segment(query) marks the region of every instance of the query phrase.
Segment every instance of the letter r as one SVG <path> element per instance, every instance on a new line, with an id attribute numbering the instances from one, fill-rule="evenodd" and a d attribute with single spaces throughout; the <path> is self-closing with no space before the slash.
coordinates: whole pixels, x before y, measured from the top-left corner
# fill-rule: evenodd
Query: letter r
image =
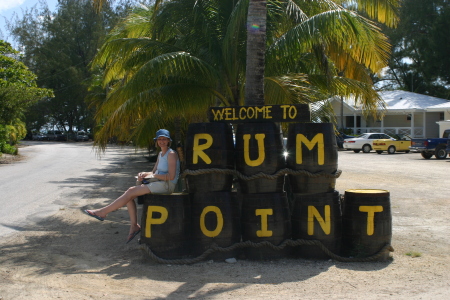
<path id="1" fill-rule="evenodd" d="M 211 135 L 206 133 L 202 133 L 200 134 L 195 134 L 194 138 L 193 151 L 193 164 L 197 164 L 198 162 L 198 158 L 201 157 L 203 161 L 207 164 L 211 164 L 211 160 L 209 156 L 203 151 L 207 149 L 213 144 L 213 139 Z M 200 145 L 199 142 L 201 139 L 206 140 L 206 143 Z"/>

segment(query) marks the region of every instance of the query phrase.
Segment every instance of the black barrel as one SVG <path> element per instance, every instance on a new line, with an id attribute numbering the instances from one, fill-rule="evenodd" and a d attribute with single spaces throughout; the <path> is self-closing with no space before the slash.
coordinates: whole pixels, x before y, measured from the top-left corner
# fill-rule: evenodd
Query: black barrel
<path id="1" fill-rule="evenodd" d="M 328 250 L 337 255 L 341 255 L 342 231 L 342 218 L 340 198 L 338 191 L 328 193 L 312 194 L 308 195 L 296 194 L 294 197 L 294 202 L 292 212 L 292 239 L 319 240 Z M 304 258 L 319 259 L 326 259 L 330 257 L 319 247 L 312 245 L 303 245 L 293 248 L 293 254 Z"/>
<path id="2" fill-rule="evenodd" d="M 287 150 L 288 154 L 287 159 L 287 167 L 293 170 L 300 171 L 307 171 L 308 173 L 297 175 L 289 175 L 291 184 L 292 193 L 312 194 L 319 193 L 333 192 L 335 188 L 336 179 L 333 175 L 337 171 L 338 163 L 338 155 L 336 139 L 332 123 L 296 123 L 290 124 L 288 133 Z M 314 174 L 323 173 L 324 176 L 317 176 L 309 174 L 310 173 Z"/>
<path id="3" fill-rule="evenodd" d="M 192 203 L 192 252 L 194 256 L 198 256 L 202 254 L 214 244 L 223 248 L 229 247 L 241 241 L 240 210 L 235 194 L 230 192 L 208 192 L 206 193 L 195 193 L 191 195 Z M 206 259 L 222 260 L 228 258 L 237 257 L 239 249 L 235 249 L 237 250 L 224 252 L 217 251 L 209 255 Z"/>
<path id="4" fill-rule="evenodd" d="M 161 258 L 168 259 L 176 259 L 188 257 L 190 254 L 190 248 L 191 208 L 189 194 L 185 193 L 175 193 L 168 195 L 149 194 L 144 196 L 143 210 L 141 224 L 142 229 L 141 234 L 140 243 L 148 245 L 155 255 Z"/>
<path id="5" fill-rule="evenodd" d="M 263 123 L 253 123 L 239 124 L 237 128 L 236 137 L 236 169 L 241 173 L 247 176 L 263 173 L 271 175 L 280 170 L 285 168 L 285 163 L 284 152 L 282 142 L 282 134 L 279 126 L 274 123 L 268 122 Z M 261 178 L 249 180 L 241 179 L 239 181 L 242 193 L 266 193 L 281 192 L 283 189 L 284 175 L 273 179 L 269 178 Z"/>
<path id="6" fill-rule="evenodd" d="M 287 198 L 283 193 L 266 193 L 264 194 L 242 194 L 242 215 L 241 219 L 242 225 L 242 240 L 257 243 L 267 241 L 277 247 L 284 241 L 291 238 L 291 228 L 290 213 Z M 244 248 L 246 259 L 265 260 L 280 258 L 288 256 L 291 251 L 291 247 L 287 246 L 281 250 L 274 249 L 269 246 L 262 247 L 248 247 Z"/>
<path id="7" fill-rule="evenodd" d="M 392 221 L 390 203 L 390 191 L 374 189 L 353 189 L 345 191 L 343 210 L 343 247 L 344 255 L 354 257 L 368 257 L 378 253 L 383 246 L 391 243 L 392 233 Z M 389 252 L 387 252 L 378 259 L 382 261 L 389 259 Z"/>
<path id="8" fill-rule="evenodd" d="M 230 125 L 223 123 L 194 123 L 189 125 L 187 133 L 186 144 L 186 168 L 190 170 L 213 169 L 234 169 L 234 149 L 233 134 Z M 196 175 L 188 174 L 186 177 L 187 188 L 190 193 L 199 192 L 222 191 L 231 191 L 233 175 L 218 171 L 211 173 L 207 173 Z"/>

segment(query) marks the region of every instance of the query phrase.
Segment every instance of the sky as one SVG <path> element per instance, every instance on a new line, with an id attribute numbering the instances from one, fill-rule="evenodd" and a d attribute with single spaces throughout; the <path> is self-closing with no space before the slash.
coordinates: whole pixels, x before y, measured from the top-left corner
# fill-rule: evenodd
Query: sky
<path id="1" fill-rule="evenodd" d="M 6 28 L 6 20 L 10 20 L 16 12 L 20 19 L 23 15 L 22 11 L 23 11 L 34 6 L 40 2 L 37 0 L 0 0 L 0 39 L 6 40 L 11 43 L 13 43 L 12 39 L 9 35 L 9 33 Z M 45 0 L 49 7 L 50 11 L 55 11 L 58 0 Z"/>

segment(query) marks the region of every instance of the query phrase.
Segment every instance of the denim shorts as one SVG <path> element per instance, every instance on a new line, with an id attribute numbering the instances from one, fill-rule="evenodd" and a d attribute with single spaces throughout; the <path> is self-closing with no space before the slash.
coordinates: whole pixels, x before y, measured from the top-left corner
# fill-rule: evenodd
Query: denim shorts
<path id="1" fill-rule="evenodd" d="M 157 182 L 152 182 L 148 184 L 145 184 L 152 194 L 172 194 L 175 188 L 175 184 L 169 181 L 155 181 Z"/>

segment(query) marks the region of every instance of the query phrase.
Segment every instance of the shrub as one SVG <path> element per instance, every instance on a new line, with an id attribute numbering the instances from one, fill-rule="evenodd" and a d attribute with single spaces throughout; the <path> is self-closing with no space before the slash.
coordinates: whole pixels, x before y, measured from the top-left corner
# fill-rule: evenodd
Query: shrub
<path id="1" fill-rule="evenodd" d="M 18 140 L 23 138 L 26 133 L 25 126 L 24 128 L 24 123 L 19 120 L 16 124 L 16 126 L 8 125 L 0 125 L 0 152 L 4 153 L 9 154 L 17 155 L 18 149 L 14 146 L 18 141 Z"/>
<path id="2" fill-rule="evenodd" d="M 16 147 L 12 146 L 7 143 L 3 142 L 4 143 L 0 143 L 0 152 L 8 154 L 17 155 L 18 153 L 18 149 Z"/>

